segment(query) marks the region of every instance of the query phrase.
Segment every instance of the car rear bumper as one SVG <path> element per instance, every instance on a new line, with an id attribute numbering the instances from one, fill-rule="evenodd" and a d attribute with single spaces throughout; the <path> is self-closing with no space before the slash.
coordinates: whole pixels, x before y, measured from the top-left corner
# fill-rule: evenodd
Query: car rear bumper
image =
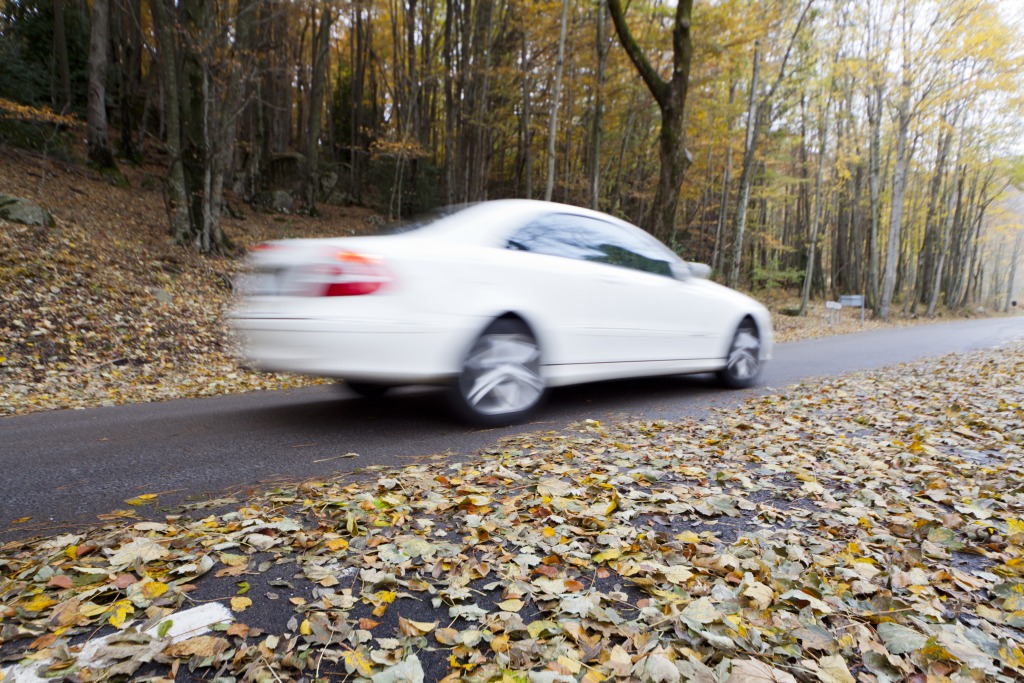
<path id="1" fill-rule="evenodd" d="M 441 383 L 458 373 L 462 340 L 471 338 L 470 326 L 426 326 L 394 321 L 372 320 L 322 320 L 310 318 L 254 317 L 235 316 L 229 322 L 239 338 L 243 357 L 251 366 L 264 371 L 293 373 L 390 384 Z"/>

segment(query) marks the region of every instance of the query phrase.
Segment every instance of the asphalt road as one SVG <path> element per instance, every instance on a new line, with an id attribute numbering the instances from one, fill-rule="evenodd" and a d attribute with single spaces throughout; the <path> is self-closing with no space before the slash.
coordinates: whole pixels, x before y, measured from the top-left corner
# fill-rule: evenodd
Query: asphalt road
<path id="1" fill-rule="evenodd" d="M 81 410 L 54 411 L 0 419 L 0 541 L 66 529 L 96 520 L 96 515 L 126 507 L 123 501 L 143 493 L 159 493 L 162 506 L 264 484 L 275 479 L 304 479 L 377 464 L 400 465 L 415 457 L 444 451 L 464 455 L 496 443 L 500 437 L 525 431 L 557 429 L 586 418 L 605 420 L 621 417 L 673 418 L 737 404 L 757 392 L 766 392 L 807 379 L 987 347 L 1024 337 L 1024 317 L 976 320 L 890 329 L 779 345 L 759 388 L 740 392 L 721 391 L 706 377 L 678 377 L 596 384 L 555 390 L 535 423 L 506 429 L 474 430 L 452 421 L 437 390 L 407 388 L 381 401 L 363 401 L 334 386 Z M 28 523 L 10 524 L 23 516 L 32 518 Z"/>

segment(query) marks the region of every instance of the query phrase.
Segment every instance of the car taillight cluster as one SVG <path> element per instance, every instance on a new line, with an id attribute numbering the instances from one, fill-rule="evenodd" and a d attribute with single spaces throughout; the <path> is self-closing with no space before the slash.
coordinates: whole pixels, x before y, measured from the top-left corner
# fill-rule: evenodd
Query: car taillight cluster
<path id="1" fill-rule="evenodd" d="M 310 296 L 322 296 L 326 297 L 366 295 L 376 292 L 391 279 L 383 265 L 382 259 L 378 256 L 346 251 L 339 251 L 333 254 L 333 263 L 320 264 L 313 268 L 314 281 L 309 292 Z"/>

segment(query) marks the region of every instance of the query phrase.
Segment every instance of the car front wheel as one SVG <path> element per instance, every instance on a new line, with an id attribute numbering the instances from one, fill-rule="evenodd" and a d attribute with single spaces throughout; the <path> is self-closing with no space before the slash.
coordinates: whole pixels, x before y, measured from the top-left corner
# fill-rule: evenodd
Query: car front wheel
<path id="1" fill-rule="evenodd" d="M 450 392 L 452 404 L 457 414 L 472 424 L 491 427 L 513 424 L 523 420 L 540 402 L 545 392 L 545 383 L 540 374 L 540 347 L 530 331 L 521 321 L 502 319 L 491 324 L 475 342 L 465 357 L 461 371 Z"/>
<path id="2" fill-rule="evenodd" d="M 719 381 L 725 386 L 731 388 L 746 388 L 755 384 L 762 370 L 761 353 L 761 344 L 756 325 L 748 319 L 741 323 L 735 334 L 727 356 L 727 365 L 718 372 Z"/>

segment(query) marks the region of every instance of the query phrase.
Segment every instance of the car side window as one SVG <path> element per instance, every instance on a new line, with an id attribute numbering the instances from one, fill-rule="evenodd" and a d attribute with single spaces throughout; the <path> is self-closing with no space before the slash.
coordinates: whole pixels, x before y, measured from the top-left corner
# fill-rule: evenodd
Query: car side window
<path id="1" fill-rule="evenodd" d="M 516 232 L 508 242 L 508 248 L 580 260 L 594 261 L 660 275 L 672 277 L 671 261 L 675 258 L 667 248 L 652 239 L 648 241 L 619 225 L 593 218 L 568 214 L 550 214 L 534 220 Z"/>

